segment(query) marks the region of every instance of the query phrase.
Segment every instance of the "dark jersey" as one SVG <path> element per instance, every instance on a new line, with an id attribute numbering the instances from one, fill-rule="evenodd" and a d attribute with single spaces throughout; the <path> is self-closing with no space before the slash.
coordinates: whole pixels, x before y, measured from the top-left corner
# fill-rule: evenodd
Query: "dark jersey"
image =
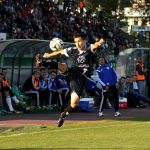
<path id="1" fill-rule="evenodd" d="M 94 56 L 93 52 L 91 51 L 91 47 L 88 47 L 85 51 L 81 51 L 79 50 L 75 47 L 71 47 L 64 49 L 65 53 L 65 54 L 67 57 L 71 57 L 72 59 L 72 63 L 71 67 L 78 68 L 80 68 L 82 74 L 91 75 L 93 72 Z"/>

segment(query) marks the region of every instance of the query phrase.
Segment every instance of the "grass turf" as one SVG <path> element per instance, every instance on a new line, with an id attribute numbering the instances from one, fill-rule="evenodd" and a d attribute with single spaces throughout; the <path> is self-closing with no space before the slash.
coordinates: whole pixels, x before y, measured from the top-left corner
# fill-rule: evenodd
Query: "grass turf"
<path id="1" fill-rule="evenodd" d="M 137 119 L 125 120 L 103 120 L 99 121 L 81 122 L 68 123 L 66 119 L 65 125 L 58 129 L 55 125 L 45 126 L 35 126 L 15 128 L 0 128 L 0 149 L 22 150 L 26 150 L 34 149 L 32 150 L 52 149 L 56 150 L 57 149 L 63 149 L 61 150 L 70 149 L 86 149 L 93 150 L 91 149 L 110 150 L 118 149 L 129 150 L 149 150 L 150 146 L 150 123 L 149 118 L 143 118 L 136 120 Z"/>

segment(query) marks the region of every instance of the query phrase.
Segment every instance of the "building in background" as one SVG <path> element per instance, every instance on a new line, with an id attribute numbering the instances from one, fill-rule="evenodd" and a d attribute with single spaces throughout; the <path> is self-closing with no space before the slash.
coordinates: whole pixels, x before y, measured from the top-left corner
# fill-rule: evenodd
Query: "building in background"
<path id="1" fill-rule="evenodd" d="M 124 8 L 124 15 L 126 22 L 127 20 L 128 26 L 128 33 L 131 34 L 138 36 L 144 39 L 148 42 L 150 42 L 150 3 L 146 3 L 145 0 L 141 0 L 139 1 L 135 1 L 137 2 L 133 3 L 132 7 L 128 7 Z"/>

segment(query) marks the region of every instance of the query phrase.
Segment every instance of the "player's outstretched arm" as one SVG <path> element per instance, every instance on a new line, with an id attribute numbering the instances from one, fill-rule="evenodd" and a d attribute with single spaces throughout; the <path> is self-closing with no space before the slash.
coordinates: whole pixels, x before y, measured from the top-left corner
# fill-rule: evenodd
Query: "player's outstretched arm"
<path id="1" fill-rule="evenodd" d="M 45 58 L 49 58 L 55 56 L 59 54 L 64 54 L 64 50 L 63 49 L 61 50 L 56 51 L 49 53 L 44 53 L 43 57 Z"/>
<path id="2" fill-rule="evenodd" d="M 91 48 L 93 51 L 97 51 L 95 50 L 105 42 L 104 39 L 101 38 L 101 39 L 93 44 L 91 44 Z"/>

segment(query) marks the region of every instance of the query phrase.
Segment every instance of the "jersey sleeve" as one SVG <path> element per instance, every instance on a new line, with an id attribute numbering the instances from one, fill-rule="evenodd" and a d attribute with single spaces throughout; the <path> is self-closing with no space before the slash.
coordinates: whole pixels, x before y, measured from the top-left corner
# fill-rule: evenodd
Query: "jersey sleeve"
<path id="1" fill-rule="evenodd" d="M 76 47 L 67 47 L 69 48 L 65 48 L 64 51 L 64 55 L 67 57 L 73 56 L 76 51 L 77 51 Z"/>
<path id="2" fill-rule="evenodd" d="M 67 57 L 69 57 L 68 52 L 68 48 L 65 48 L 64 51 L 64 55 Z"/>

